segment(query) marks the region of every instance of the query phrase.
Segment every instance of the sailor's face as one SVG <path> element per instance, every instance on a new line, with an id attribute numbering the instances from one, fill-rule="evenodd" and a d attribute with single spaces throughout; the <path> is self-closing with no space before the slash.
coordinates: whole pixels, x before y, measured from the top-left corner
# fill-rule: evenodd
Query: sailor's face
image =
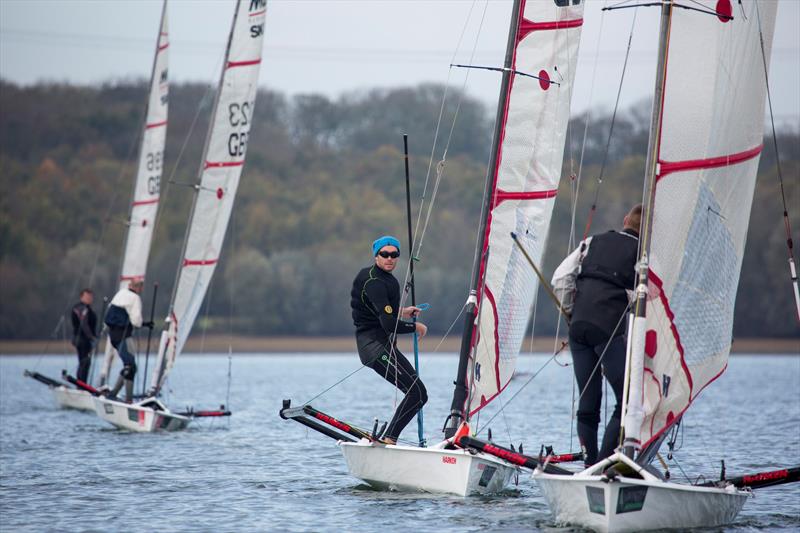
<path id="1" fill-rule="evenodd" d="M 375 257 L 376 265 L 383 270 L 387 272 L 392 272 L 396 266 L 399 256 L 399 252 L 397 247 L 390 245 L 388 245 L 381 248 Z"/>

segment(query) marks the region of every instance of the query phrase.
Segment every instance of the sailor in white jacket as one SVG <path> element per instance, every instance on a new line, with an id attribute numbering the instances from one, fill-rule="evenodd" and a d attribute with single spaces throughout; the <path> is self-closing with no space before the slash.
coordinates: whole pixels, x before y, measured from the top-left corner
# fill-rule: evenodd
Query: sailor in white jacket
<path id="1" fill-rule="evenodd" d="M 134 356 L 129 352 L 127 339 L 131 336 L 134 328 L 139 328 L 143 326 L 153 328 L 152 322 L 143 323 L 142 314 L 142 305 L 140 294 L 144 285 L 143 280 L 137 279 L 130 282 L 128 288 L 119 290 L 111 301 L 105 317 L 105 323 L 109 329 L 109 336 L 111 343 L 118 353 L 123 362 L 123 368 L 115 386 L 108 394 L 113 397 L 117 395 L 124 384 L 126 391 L 126 401 L 131 402 L 133 398 L 133 380 L 137 371 Z"/>

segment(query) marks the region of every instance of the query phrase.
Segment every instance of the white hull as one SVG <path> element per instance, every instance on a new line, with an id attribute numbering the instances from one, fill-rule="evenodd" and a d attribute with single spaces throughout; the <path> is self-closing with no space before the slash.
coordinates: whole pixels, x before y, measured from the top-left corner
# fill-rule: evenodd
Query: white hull
<path id="1" fill-rule="evenodd" d="M 88 392 L 63 386 L 51 388 L 55 401 L 60 408 L 72 409 L 86 411 L 95 411 L 93 396 Z"/>
<path id="2" fill-rule="evenodd" d="M 715 527 L 730 523 L 734 520 L 750 494 L 731 486 L 726 488 L 700 487 L 662 481 L 648 472 L 640 471 L 645 479 L 618 477 L 610 481 L 601 474 L 602 470 L 612 462 L 607 460 L 573 476 L 546 474 L 538 470 L 532 475 L 539 485 L 551 511 L 559 524 L 575 525 L 601 532 L 627 532 L 660 529 L 685 529 L 703 527 Z M 623 462 L 635 465 L 631 460 L 625 457 Z M 618 460 L 621 455 L 614 455 L 611 459 Z"/>
<path id="3" fill-rule="evenodd" d="M 130 404 L 102 397 L 93 397 L 94 409 L 98 416 L 118 428 L 138 432 L 175 431 L 185 429 L 191 420 L 191 418 L 170 412 L 161 402 L 152 398 L 145 399 L 141 402 Z"/>
<path id="4" fill-rule="evenodd" d="M 500 459 L 480 453 L 474 455 L 463 449 L 447 450 L 442 447 L 425 448 L 375 444 L 363 439 L 357 443 L 339 442 L 351 475 L 362 480 L 377 489 L 452 494 L 460 496 L 495 493 L 503 490 L 518 471 L 517 467 Z"/>

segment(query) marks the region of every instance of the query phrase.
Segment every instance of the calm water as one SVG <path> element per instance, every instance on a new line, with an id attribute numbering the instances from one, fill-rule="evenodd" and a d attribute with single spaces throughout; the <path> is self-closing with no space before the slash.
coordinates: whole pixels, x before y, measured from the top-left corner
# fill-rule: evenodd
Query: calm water
<path id="1" fill-rule="evenodd" d="M 318 355 L 254 356 L 233 356 L 230 404 L 235 415 L 228 421 L 196 421 L 187 432 L 167 434 L 134 434 L 115 430 L 92 415 L 56 409 L 49 389 L 21 375 L 27 367 L 55 377 L 73 358 L 4 357 L 0 359 L 0 531 L 264 531 L 400 531 L 514 531 L 556 529 L 530 475 L 522 473 L 517 486 L 497 497 L 468 499 L 371 491 L 350 477 L 335 442 L 277 416 L 283 397 L 302 403 L 359 366 L 355 355 Z M 686 418 L 683 445 L 676 458 L 687 475 L 716 477 L 723 457 L 731 475 L 800 464 L 800 356 L 739 356 L 732 358 L 726 375 L 704 392 Z M 490 425 L 496 443 L 524 442 L 527 451 L 536 452 L 542 443 L 555 445 L 557 452 L 570 449 L 571 368 L 550 363 Z M 356 424 L 371 427 L 373 417 L 389 418 L 395 398 L 391 387 L 366 368 L 312 403 L 315 407 Z M 226 398 L 228 360 L 227 356 L 183 357 L 172 376 L 169 406 L 215 407 Z M 757 491 L 729 531 L 800 530 L 800 483 Z M 435 440 L 449 404 L 456 357 L 439 355 L 425 358 L 422 373 L 431 397 L 425 413 L 429 441 Z M 521 357 L 522 376 L 511 384 L 512 395 L 548 358 L 541 356 Z M 412 423 L 402 437 L 414 438 L 416 425 Z M 685 479 L 677 465 L 672 465 L 674 479 Z M 492 412 L 482 414 L 484 423 Z"/>

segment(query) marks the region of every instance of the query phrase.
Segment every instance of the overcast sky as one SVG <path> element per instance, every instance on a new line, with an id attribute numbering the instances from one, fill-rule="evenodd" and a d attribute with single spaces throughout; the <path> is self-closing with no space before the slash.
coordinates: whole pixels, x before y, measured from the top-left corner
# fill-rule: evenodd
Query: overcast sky
<path id="1" fill-rule="evenodd" d="M 291 94 L 315 92 L 335 96 L 345 91 L 416 84 L 424 81 L 447 82 L 451 59 L 467 64 L 475 47 L 474 65 L 502 65 L 512 0 L 269 0 L 264 56 L 259 84 Z M 161 0 L 0 0 L 0 77 L 24 84 L 45 80 L 89 84 L 121 78 L 132 79 L 149 77 L 161 5 Z M 573 107 L 576 112 L 598 106 L 610 109 L 613 105 L 634 12 L 637 16 L 631 56 L 622 96 L 622 106 L 646 98 L 652 92 L 659 8 L 630 9 L 601 13 L 606 0 L 587 0 Z M 233 11 L 234 0 L 171 0 L 169 4 L 170 42 L 170 76 L 173 81 L 199 81 L 215 83 Z M 800 0 L 780 1 L 770 71 L 776 117 L 781 124 L 800 127 Z M 496 102 L 500 75 L 483 71 L 470 72 L 467 92 L 492 105 Z M 452 70 L 450 84 L 462 86 L 465 70 Z M 592 90 L 592 75 L 596 64 L 597 73 Z"/>

